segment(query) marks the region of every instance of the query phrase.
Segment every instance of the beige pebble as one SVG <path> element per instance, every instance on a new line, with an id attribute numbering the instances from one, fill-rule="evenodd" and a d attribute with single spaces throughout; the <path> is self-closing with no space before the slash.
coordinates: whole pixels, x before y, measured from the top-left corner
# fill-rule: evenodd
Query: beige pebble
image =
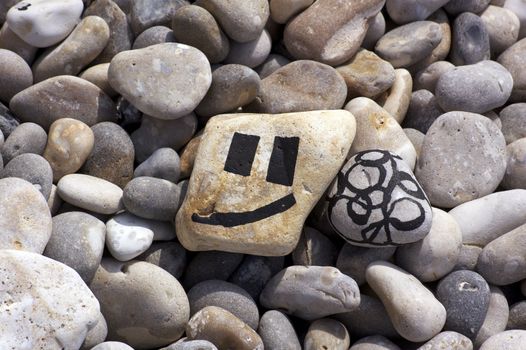
<path id="1" fill-rule="evenodd" d="M 99 87 L 103 91 L 110 97 L 114 97 L 118 95 L 118 94 L 111 86 L 108 81 L 108 73 L 109 63 L 103 63 L 91 67 L 82 72 L 79 77 L 88 81 Z"/>

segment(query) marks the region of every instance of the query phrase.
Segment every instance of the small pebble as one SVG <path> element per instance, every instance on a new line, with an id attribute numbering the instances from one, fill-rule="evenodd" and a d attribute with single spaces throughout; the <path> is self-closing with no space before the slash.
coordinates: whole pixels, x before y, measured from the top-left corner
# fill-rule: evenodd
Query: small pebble
<path id="1" fill-rule="evenodd" d="M 374 261 L 383 260 L 388 261 L 395 253 L 397 247 L 373 247 L 375 248 L 361 247 L 346 243 L 341 249 L 335 266 L 343 273 L 351 277 L 356 281 L 358 285 L 363 285 L 365 282 L 365 272 L 368 265 Z"/>
<path id="2" fill-rule="evenodd" d="M 260 294 L 269 280 L 273 276 L 284 268 L 284 257 L 269 257 L 250 255 L 245 255 L 242 262 L 232 274 L 228 280 L 232 282 L 246 290 L 255 300 L 259 300 Z"/>
<path id="3" fill-rule="evenodd" d="M 177 41 L 174 35 L 173 30 L 166 26 L 154 26 L 145 30 L 134 39 L 132 50 L 140 49 L 145 48 L 153 45 L 167 43 L 174 43 Z"/>
<path id="4" fill-rule="evenodd" d="M 186 289 L 188 290 L 198 283 L 205 281 L 214 279 L 227 280 L 232 273 L 233 273 L 243 260 L 243 254 L 231 253 L 220 251 L 205 251 L 203 252 L 198 252 L 187 266 L 182 282 Z"/>
<path id="5" fill-rule="evenodd" d="M 295 330 L 287 316 L 278 310 L 269 310 L 263 314 L 260 320 L 258 330 L 257 330 L 263 342 L 265 350 L 300 350 L 302 349 Z"/>
<path id="6" fill-rule="evenodd" d="M 27 123 L 23 123 L 14 128 L 5 141 L 1 149 L 2 158 L 5 164 L 9 163 L 13 159 L 18 156 L 27 153 L 42 155 L 45 149 L 48 137 L 44 129 L 37 124 L 29 122 Z"/>
<path id="7" fill-rule="evenodd" d="M 526 95 L 526 77 L 522 68 L 525 63 L 524 59 L 526 50 L 526 39 L 522 39 L 506 49 L 498 58 L 497 61 L 508 70 L 513 78 L 513 87 L 510 98 L 510 102 L 524 102 Z"/>
<path id="8" fill-rule="evenodd" d="M 497 56 L 515 43 L 518 39 L 520 24 L 519 18 L 510 10 L 501 7 L 490 5 L 479 15 L 484 24 L 489 36 L 491 53 L 493 57 Z"/>
<path id="9" fill-rule="evenodd" d="M 390 17 L 395 23 L 400 24 L 426 19 L 430 15 L 451 0 L 386 0 L 386 10 Z"/>
<path id="10" fill-rule="evenodd" d="M 343 324 L 335 320 L 328 318 L 324 318 L 312 322 L 305 337 L 304 344 L 304 349 L 307 350 L 327 349 L 342 350 L 348 350 L 350 345 L 350 337 L 347 330 Z"/>
<path id="11" fill-rule="evenodd" d="M 479 330 L 475 339 L 473 342 L 475 347 L 479 347 L 490 337 L 506 330 L 507 324 L 509 324 L 510 309 L 506 298 L 500 288 L 490 285 L 490 298 L 488 310 L 486 314 L 484 322 Z"/>
<path id="12" fill-rule="evenodd" d="M 140 255 L 137 259 L 142 260 L 160 267 L 179 279 L 182 275 L 186 267 L 187 254 L 185 249 L 177 242 L 162 242 L 158 243 L 154 242 L 144 253 Z"/>
<path id="13" fill-rule="evenodd" d="M 16 157 L 9 162 L 0 173 L 2 178 L 13 177 L 20 178 L 33 184 L 42 194 L 47 201 L 50 195 L 53 179 L 53 175 L 52 170 L 48 162 L 42 157 L 38 155 L 29 153 L 25 153 Z"/>
<path id="14" fill-rule="evenodd" d="M 145 161 L 138 165 L 134 172 L 134 177 L 148 176 L 166 180 L 176 184 L 180 176 L 180 159 L 178 154 L 171 148 L 159 148 L 149 157 Z"/>
<path id="15" fill-rule="evenodd" d="M 293 265 L 301 265 L 308 266 L 312 265 L 321 266 L 334 266 L 336 261 L 337 253 L 337 248 L 328 237 L 319 232 L 318 230 L 305 226 L 299 241 L 292 254 Z"/>
<path id="16" fill-rule="evenodd" d="M 147 250 L 151 246 L 154 236 L 154 232 L 148 226 L 142 225 L 142 220 L 128 213 L 121 213 L 109 220 L 106 224 L 106 245 L 114 258 L 120 261 L 128 261 L 138 256 Z"/>
<path id="17" fill-rule="evenodd" d="M 353 344 L 353 346 L 348 350 L 400 350 L 400 348 L 395 344 L 388 339 L 380 335 L 376 335 L 374 336 L 369 336 L 361 339 Z"/>
<path id="18" fill-rule="evenodd" d="M 510 144 L 515 141 L 522 138 L 526 137 L 526 103 L 515 103 L 507 106 L 500 111 L 499 116 L 502 123 L 502 127 L 501 129 L 504 136 L 507 144 Z"/>
<path id="19" fill-rule="evenodd" d="M 452 38 L 452 42 L 450 54 L 451 62 L 458 66 L 472 64 L 489 59 L 491 55 L 490 50 L 490 37 L 483 20 L 478 16 L 472 13 L 465 12 L 456 17 L 453 23 Z"/>
<path id="20" fill-rule="evenodd" d="M 473 344 L 471 340 L 467 337 L 457 332 L 451 331 L 443 331 L 437 335 L 416 350 L 433 350 L 444 349 L 467 350 L 473 350 Z"/>
<path id="21" fill-rule="evenodd" d="M 0 83 L 2 87 L 0 91 L 0 102 L 8 104 L 12 97 L 21 91 L 29 87 L 33 84 L 33 74 L 30 67 L 23 58 L 10 50 L 0 49 L 0 60 L 2 64 L 0 68 Z"/>
<path id="22" fill-rule="evenodd" d="M 153 0 L 156 2 L 152 4 L 152 0 L 135 0 L 129 2 L 129 13 L 127 13 L 131 28 L 136 37 L 137 36 L 148 28 L 158 25 L 169 25 L 172 18 L 178 9 L 183 6 L 188 4 L 188 1 L 184 0 Z"/>
<path id="23" fill-rule="evenodd" d="M 424 89 L 413 91 L 411 96 L 411 100 L 405 117 L 403 123 L 404 128 L 413 128 L 420 131 L 425 134 L 429 129 L 435 120 L 445 112 L 442 109 L 438 104 L 436 97 L 433 93 Z"/>
<path id="24" fill-rule="evenodd" d="M 522 138 L 511 143 L 506 147 L 507 153 L 507 166 L 505 174 L 501 184 L 505 189 L 526 189 L 526 142 L 526 138 Z"/>
<path id="25" fill-rule="evenodd" d="M 88 81 L 100 88 L 105 93 L 112 98 L 117 96 L 118 94 L 110 85 L 108 79 L 108 73 L 109 63 L 103 63 L 91 67 L 82 72 L 79 77 Z"/>
<path id="26" fill-rule="evenodd" d="M 97 345 L 90 349 L 93 350 L 134 350 L 133 348 L 126 344 L 121 342 L 109 341 L 108 342 L 104 342 Z"/>

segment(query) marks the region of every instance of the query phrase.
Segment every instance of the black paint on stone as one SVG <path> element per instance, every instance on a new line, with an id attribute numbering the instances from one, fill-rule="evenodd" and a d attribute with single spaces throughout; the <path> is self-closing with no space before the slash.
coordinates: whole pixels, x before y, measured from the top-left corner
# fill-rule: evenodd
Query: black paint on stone
<path id="1" fill-rule="evenodd" d="M 250 176 L 250 174 L 256 151 L 260 138 L 259 136 L 249 135 L 235 132 L 233 136 L 228 153 L 224 168 L 225 171 L 243 176 Z"/>
<path id="2" fill-rule="evenodd" d="M 286 186 L 292 186 L 293 182 L 299 144 L 299 137 L 275 137 L 273 147 L 273 149 L 269 163 L 266 180 L 269 182 Z"/>

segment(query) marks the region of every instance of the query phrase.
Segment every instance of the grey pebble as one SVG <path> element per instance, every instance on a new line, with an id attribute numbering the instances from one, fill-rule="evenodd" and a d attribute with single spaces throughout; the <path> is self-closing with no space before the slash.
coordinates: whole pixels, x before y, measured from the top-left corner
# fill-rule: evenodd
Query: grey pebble
<path id="1" fill-rule="evenodd" d="M 373 50 L 374 47 L 379 39 L 385 34 L 386 30 L 386 21 L 381 11 L 376 16 L 369 20 L 369 27 L 361 45 L 364 48 L 368 50 Z"/>
<path id="2" fill-rule="evenodd" d="M 190 3 L 185 0 L 135 0 L 130 2 L 130 14 L 129 12 L 130 25 L 136 37 L 145 30 L 156 25 L 169 25 L 172 18 L 177 10 L 181 7 Z"/>
<path id="3" fill-rule="evenodd" d="M 134 172 L 134 177 L 148 176 L 167 180 L 175 183 L 179 180 L 180 174 L 180 159 L 178 154 L 172 148 L 159 148 L 149 157 L 145 161 L 138 165 Z"/>
<path id="4" fill-rule="evenodd" d="M 145 176 L 131 179 L 123 190 L 123 203 L 127 210 L 136 215 L 148 219 L 166 221 L 170 221 L 174 220 L 177 211 L 179 207 L 181 189 L 175 184 L 169 181 L 152 177 Z"/>
<path id="5" fill-rule="evenodd" d="M 2 64 L 0 67 L 0 83 L 2 87 L 0 90 L 0 102 L 7 104 L 9 104 L 10 99 L 19 92 L 27 88 L 33 84 L 33 74 L 29 66 L 24 59 L 12 51 L 0 48 L 0 60 Z"/>
<path id="6" fill-rule="evenodd" d="M 425 134 L 433 123 L 440 115 L 444 114 L 444 112 L 438 104 L 437 100 L 433 93 L 423 89 L 414 91 L 411 96 L 411 100 L 405 117 L 402 124 L 406 128 L 413 128 L 420 131 Z"/>
<path id="7" fill-rule="evenodd" d="M 0 28 L 0 48 L 6 49 L 12 51 L 16 53 L 24 59 L 28 64 L 32 63 L 38 50 L 39 49 L 29 44 L 24 41 L 16 34 L 12 31 L 6 23 Z"/>
<path id="8" fill-rule="evenodd" d="M 514 304 L 510 306 L 509 311 L 509 317 L 507 325 L 507 329 L 511 330 L 516 329 L 526 330 L 526 300 L 524 300 Z"/>
<path id="9" fill-rule="evenodd" d="M 240 319 L 256 331 L 259 323 L 259 314 L 258 307 L 250 295 L 242 288 L 232 283 L 220 280 L 213 280 L 213 279 L 198 283 L 191 288 L 187 293 L 190 305 L 190 315 L 192 316 L 202 309 L 208 306 L 215 306 L 220 307 L 230 312 Z"/>
<path id="10" fill-rule="evenodd" d="M 471 339 L 475 338 L 485 319 L 488 310 L 490 299 L 490 291 L 489 286 L 482 276 L 475 272 L 467 270 L 459 270 L 451 273 L 442 279 L 438 284 L 436 292 L 437 298 L 444 306 L 447 312 L 445 329 L 458 332 L 466 336 Z"/>
<path id="11" fill-rule="evenodd" d="M 162 348 L 158 350 L 218 350 L 216 346 L 212 343 L 206 340 L 188 340 L 185 336 L 176 342 L 166 347 Z"/>
<path id="12" fill-rule="evenodd" d="M 509 330 L 494 335 L 484 342 L 478 350 L 525 350 L 524 344 L 526 344 L 526 330 Z"/>
<path id="13" fill-rule="evenodd" d="M 403 130 L 406 135 L 413 145 L 417 153 L 417 159 L 420 155 L 420 154 L 422 146 L 425 136 L 425 134 L 420 131 L 416 129 L 410 128 L 404 128 Z"/>
<path id="14" fill-rule="evenodd" d="M 508 48 L 498 57 L 497 61 L 505 67 L 511 74 L 513 78 L 513 90 L 510 98 L 510 102 L 524 102 L 526 95 L 526 77 L 524 73 L 524 67 L 526 63 L 526 37 Z"/>
<path id="15" fill-rule="evenodd" d="M 269 310 L 263 314 L 260 320 L 258 330 L 257 330 L 264 344 L 265 350 L 300 350 L 302 349 L 296 332 L 292 324 L 286 315 L 277 310 Z"/>
<path id="16" fill-rule="evenodd" d="M 449 14 L 455 16 L 460 14 L 464 12 L 470 12 L 476 14 L 478 14 L 485 10 L 490 4 L 491 0 L 451 0 L 443 7 Z"/>
<path id="17" fill-rule="evenodd" d="M 99 344 L 90 349 L 93 350 L 134 350 L 134 349 L 125 343 L 112 341 L 108 341 Z"/>
<path id="18" fill-rule="evenodd" d="M 336 245 L 326 236 L 315 229 L 310 227 L 304 226 L 303 230 L 297 245 L 292 254 L 293 265 L 303 265 L 307 266 L 311 265 L 322 266 L 334 266 L 338 252 Z"/>
<path id="19" fill-rule="evenodd" d="M 506 172 L 502 181 L 501 186 L 506 189 L 522 189 L 526 188 L 525 175 L 526 172 L 524 159 L 526 155 L 526 138 L 521 138 L 507 145 L 507 165 Z"/>
<path id="20" fill-rule="evenodd" d="M 461 248 L 457 263 L 454 268 L 454 270 L 470 270 L 475 271 L 479 255 L 482 251 L 481 247 L 475 245 L 463 244 L 462 248 Z"/>
<path id="21" fill-rule="evenodd" d="M 437 335 L 416 350 L 435 350 L 444 349 L 467 350 L 473 350 L 473 344 L 471 340 L 465 336 L 457 332 L 451 331 L 443 331 Z"/>
<path id="22" fill-rule="evenodd" d="M 188 264 L 185 270 L 182 282 L 186 290 L 191 288 L 198 283 L 208 280 L 214 279 L 227 280 L 240 264 L 243 259 L 243 254 L 218 251 L 205 251 L 201 252 L 198 252 Z"/>
<path id="23" fill-rule="evenodd" d="M 451 69 L 455 67 L 453 64 L 448 61 L 438 61 L 431 64 L 424 69 L 418 72 L 414 76 L 414 91 L 424 89 L 434 93 L 436 85 L 440 76 Z"/>
<path id="24" fill-rule="evenodd" d="M 147 29 L 135 38 L 132 49 L 139 49 L 158 44 L 177 41 L 173 32 L 173 30 L 165 26 L 154 26 Z"/>
<path id="25" fill-rule="evenodd" d="M 386 0 L 386 10 L 392 20 L 396 23 L 401 24 L 425 19 L 445 4 L 451 0 Z"/>
<path id="26" fill-rule="evenodd" d="M 258 300 L 261 292 L 270 278 L 283 269 L 284 265 L 284 257 L 270 257 L 250 255 L 245 255 L 243 260 L 229 278 L 229 281 L 241 287 L 245 290 L 256 300 Z"/>
<path id="27" fill-rule="evenodd" d="M 138 260 L 142 260 L 158 266 L 162 268 L 178 279 L 182 276 L 186 266 L 187 256 L 186 250 L 177 242 L 154 242 L 148 249 L 137 258 Z"/>
<path id="28" fill-rule="evenodd" d="M 473 342 L 476 349 L 479 347 L 490 337 L 506 330 L 510 313 L 509 305 L 506 297 L 500 288 L 490 285 L 490 300 L 488 310 L 484 321 Z"/>
<path id="29" fill-rule="evenodd" d="M 473 13 L 465 12 L 458 16 L 453 23 L 452 40 L 450 55 L 451 62 L 457 66 L 473 64 L 491 58 L 489 34 L 481 18 Z"/>
<path id="30" fill-rule="evenodd" d="M 259 75 L 262 80 L 278 69 L 290 63 L 289 59 L 281 55 L 274 53 L 270 53 L 262 64 L 256 67 L 256 71 Z"/>
<path id="31" fill-rule="evenodd" d="M 6 139 L 1 149 L 1 152 L 4 163 L 7 164 L 12 159 L 24 153 L 32 153 L 42 155 L 47 143 L 47 135 L 44 129 L 37 124 L 29 122 L 27 123 L 23 123 L 16 127 Z"/>
<path id="32" fill-rule="evenodd" d="M 389 260 L 394 254 L 396 250 L 396 247 L 374 247 L 376 248 L 361 247 L 345 243 L 339 253 L 336 264 L 335 266 L 343 273 L 351 277 L 356 281 L 359 286 L 365 283 L 365 271 L 368 265 L 373 262 L 379 260 Z"/>
<path id="33" fill-rule="evenodd" d="M 45 158 L 39 155 L 30 153 L 24 153 L 14 158 L 6 164 L 4 168 L 1 172 L 1 178 L 10 177 L 15 177 L 23 179 L 33 184 L 42 194 L 47 201 L 49 198 L 51 191 L 53 179 L 53 172 L 50 165 Z"/>
<path id="34" fill-rule="evenodd" d="M 520 21 L 515 13 L 508 9 L 496 6 L 490 5 L 480 15 L 484 23 L 489 35 L 492 57 L 496 57 L 512 45 L 518 40 L 520 25 Z"/>
<path id="35" fill-rule="evenodd" d="M 91 281 L 100 263 L 103 254 L 106 231 L 106 227 L 103 222 L 89 214 L 82 212 L 67 212 L 56 216 L 52 218 L 53 226 L 51 237 L 44 251 L 44 255 L 65 264 L 69 266 L 79 273 L 83 280 L 87 283 Z"/>
<path id="36" fill-rule="evenodd" d="M 526 137 L 526 103 L 516 103 L 514 104 L 510 104 L 500 111 L 499 115 L 502 125 L 501 130 L 505 138 L 507 145 L 521 138 Z"/>
<path id="37" fill-rule="evenodd" d="M 251 41 L 241 43 L 233 41 L 230 44 L 230 50 L 224 61 L 226 63 L 237 64 L 241 64 L 251 68 L 257 67 L 265 61 L 269 54 L 272 46 L 272 40 L 268 31 L 264 29 L 259 36 L 259 37 Z"/>
<path id="38" fill-rule="evenodd" d="M 99 313 L 98 321 L 95 326 L 88 331 L 84 340 L 79 350 L 91 350 L 95 346 L 101 343 L 103 343 L 107 336 L 108 330 L 106 321 L 102 313 Z"/>
<path id="39" fill-rule="evenodd" d="M 6 106 L 0 102 L 0 130 L 6 139 L 19 124 L 19 122 Z"/>
<path id="40" fill-rule="evenodd" d="M 383 336 L 379 335 L 375 335 L 371 336 L 365 337 L 354 343 L 352 347 L 348 350 L 401 350 L 399 347 L 387 338 Z"/>

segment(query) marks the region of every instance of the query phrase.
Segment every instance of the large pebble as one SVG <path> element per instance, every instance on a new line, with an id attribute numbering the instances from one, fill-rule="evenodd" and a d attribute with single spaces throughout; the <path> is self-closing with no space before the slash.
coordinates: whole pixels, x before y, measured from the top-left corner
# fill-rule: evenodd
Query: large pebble
<path id="1" fill-rule="evenodd" d="M 47 201 L 50 196 L 52 187 L 53 177 L 52 169 L 47 161 L 42 157 L 38 155 L 29 153 L 25 153 L 16 157 L 9 162 L 0 173 L 2 178 L 11 177 L 17 177 L 32 183 L 42 194 Z"/>
<path id="2" fill-rule="evenodd" d="M 19 37 L 29 44 L 33 46 L 42 48 L 51 46 L 61 41 L 70 33 L 80 20 L 80 16 L 84 7 L 82 0 L 33 0 L 29 1 L 21 1 L 9 10 L 6 17 L 6 22 L 12 31 L 16 33 Z"/>
<path id="3" fill-rule="evenodd" d="M 95 85 L 83 79 L 77 77 L 64 75 L 48 79 L 34 85 L 20 92 L 11 99 L 9 106 L 12 112 L 23 122 L 33 122 L 38 124 L 47 130 L 53 122 L 61 118 L 68 117 L 79 120 L 90 126 L 103 121 L 116 121 L 117 117 L 117 111 L 114 102 L 99 88 Z M 46 109 L 41 107 L 46 105 Z"/>
<path id="4" fill-rule="evenodd" d="M 156 25 L 169 25 L 172 18 L 178 9 L 185 5 L 189 5 L 189 2 L 185 0 L 136 0 L 130 1 L 129 22 L 136 37 L 145 30 Z"/>
<path id="5" fill-rule="evenodd" d="M 17 126 L 7 138 L 1 149 L 1 152 L 3 160 L 6 164 L 19 155 L 27 153 L 42 155 L 45 149 L 48 137 L 44 129 L 37 124 L 29 122 L 27 123 L 23 123 Z"/>
<path id="6" fill-rule="evenodd" d="M 51 235 L 52 229 L 52 224 L 50 212 L 46 201 L 40 192 L 30 183 L 21 179 L 11 177 L 0 179 L 0 216 L 0 231 L 2 234 L 0 244 L 3 249 L 13 249 L 29 251 L 41 254 L 43 251 Z"/>
<path id="7" fill-rule="evenodd" d="M 427 195 L 432 205 L 444 208 L 451 208 L 468 201 L 482 197 L 493 192 L 503 178 L 506 167 L 505 142 L 504 137 L 498 127 L 489 119 L 481 115 L 467 112 L 449 112 L 437 118 L 428 131 L 424 140 L 419 161 L 414 174 Z"/>
<path id="8" fill-rule="evenodd" d="M 297 59 L 311 59 L 332 65 L 338 65 L 350 59 L 358 50 L 364 38 L 368 28 L 368 20 L 376 15 L 384 5 L 385 0 L 373 0 L 365 2 L 359 1 L 329 0 L 315 1 L 315 3 L 288 22 L 284 32 L 284 43 L 289 52 Z"/>
<path id="9" fill-rule="evenodd" d="M 306 334 L 304 342 L 304 349 L 307 350 L 327 349 L 340 350 L 348 350 L 350 345 L 350 337 L 348 331 L 342 323 L 329 318 L 324 318 L 312 322 Z"/>
<path id="10" fill-rule="evenodd" d="M 442 304 L 434 297 L 433 293 L 424 286 L 417 278 L 392 264 L 385 262 L 374 262 L 367 267 L 366 275 L 366 279 L 368 283 L 382 301 L 395 328 L 401 336 L 408 340 L 415 342 L 420 342 L 428 340 L 440 332 L 446 321 L 446 310 Z"/>
<path id="11" fill-rule="evenodd" d="M 347 95 L 347 88 L 344 80 L 335 69 L 325 64 L 309 60 L 297 60 L 277 70 L 261 81 L 260 90 L 254 102 L 248 106 L 248 110 L 263 113 L 281 113 L 316 110 L 338 109 L 342 107 Z"/>
<path id="12" fill-rule="evenodd" d="M 505 67 L 500 64 L 493 61 L 484 61 L 472 65 L 462 66 L 449 70 L 440 76 L 437 83 L 435 93 L 438 103 L 444 111 L 464 111 L 476 113 L 484 113 L 501 106 L 507 101 L 510 96 L 514 82 L 512 76 Z"/>
<path id="13" fill-rule="evenodd" d="M 260 296 L 260 301 L 263 306 L 270 309 L 282 308 L 287 313 L 306 320 L 314 320 L 326 316 L 353 310 L 358 307 L 360 300 L 360 294 L 356 282 L 351 278 L 343 274 L 337 269 L 333 267 L 307 266 L 296 266 L 288 267 L 277 274 L 268 282 Z M 290 298 L 293 294 L 296 298 Z"/>
<path id="14" fill-rule="evenodd" d="M 10 250 L 0 250 L 0 278 L 2 282 L 2 302 L 6 308 L 0 319 L 2 326 L 0 330 L 0 347 L 4 349 L 18 349 L 22 350 L 43 349 L 50 350 L 79 349 L 87 333 L 98 324 L 99 308 L 99 302 L 80 277 L 74 270 L 61 263 L 34 253 Z"/>
<path id="15" fill-rule="evenodd" d="M 76 271 L 86 283 L 89 283 L 93 278 L 102 258 L 106 233 L 106 228 L 103 222 L 92 216 L 83 212 L 67 212 L 53 217 L 53 227 L 51 236 L 43 254 L 70 267 Z"/>
<path id="16" fill-rule="evenodd" d="M 507 145 L 519 139 L 526 137 L 526 103 L 515 103 L 507 106 L 500 111 L 499 117 L 501 121 L 502 125 L 501 131 L 504 135 Z"/>
<path id="17" fill-rule="evenodd" d="M 0 49 L 0 60 L 2 64 L 0 67 L 0 85 L 3 87 L 0 91 L 0 101 L 8 105 L 12 97 L 21 91 L 27 88 L 33 84 L 33 74 L 29 65 L 25 62 L 23 58 L 10 50 Z"/>
<path id="18" fill-rule="evenodd" d="M 514 44 L 518 38 L 520 26 L 519 18 L 510 10 L 501 7 L 490 5 L 482 12 L 480 16 L 484 24 L 489 36 L 491 53 L 494 56 L 498 55 Z"/>
<path id="19" fill-rule="evenodd" d="M 60 179 L 57 185 L 59 196 L 65 201 L 80 208 L 86 209 L 97 213 L 106 214 L 113 214 L 123 209 L 123 205 L 122 201 L 123 193 L 122 189 L 115 185 L 105 180 L 88 175 L 80 174 L 69 174 Z"/>
<path id="20" fill-rule="evenodd" d="M 144 113 L 163 119 L 175 119 L 188 114 L 196 107 L 205 95 L 211 83 L 212 77 L 209 63 L 205 55 L 200 51 L 187 45 L 175 43 L 163 43 L 140 49 L 122 52 L 116 55 L 111 61 L 108 73 L 108 78 L 112 87 Z"/>
<path id="21" fill-rule="evenodd" d="M 135 177 L 148 176 L 163 179 L 175 183 L 179 180 L 180 174 L 180 159 L 177 153 L 172 148 L 159 148 L 149 157 L 145 161 L 138 165 L 133 174 Z M 133 168 L 133 161 L 131 164 L 131 168 Z"/>
<path id="22" fill-rule="evenodd" d="M 473 64 L 490 58 L 490 39 L 489 34 L 483 21 L 480 17 L 472 13 L 466 12 L 458 16 L 455 20 L 453 24 L 451 52 L 450 53 L 451 62 L 457 66 Z"/>
<path id="23" fill-rule="evenodd" d="M 62 75 L 76 75 L 99 55 L 105 47 L 108 41 L 110 34 L 110 30 L 106 22 L 101 18 L 97 16 L 88 16 L 83 19 L 75 28 L 71 34 L 58 46 L 49 49 L 39 56 L 32 66 L 35 82 L 39 82 L 51 77 Z"/>
<path id="24" fill-rule="evenodd" d="M 189 302 L 184 290 L 175 277 L 162 269 L 150 263 L 135 261 L 124 263 L 108 258 L 104 258 L 90 285 L 91 289 L 101 304 L 101 310 L 108 324 L 108 335 L 107 340 L 113 340 L 125 342 L 137 350 L 155 348 L 170 344 L 181 337 L 189 317 Z"/>
<path id="25" fill-rule="evenodd" d="M 479 350 L 521 350 L 525 349 L 524 344 L 526 344 L 526 330 L 508 330 L 497 334 L 491 337 L 482 344 Z"/>
<path id="26" fill-rule="evenodd" d="M 301 350 L 301 346 L 295 330 L 289 319 L 281 312 L 277 310 L 269 310 L 263 314 L 259 322 L 258 333 L 262 339 L 265 349 L 270 350 Z"/>
<path id="27" fill-rule="evenodd" d="M 526 44 L 526 38 L 517 42 L 505 50 L 498 58 L 498 62 L 504 66 L 511 74 L 513 78 L 513 88 L 510 99 L 511 102 L 523 102 L 526 97 L 526 73 L 523 68 L 526 62 L 525 60 Z"/>
<path id="28" fill-rule="evenodd" d="M 386 0 L 386 10 L 392 20 L 399 24 L 401 24 L 425 19 L 441 7 L 451 0 Z"/>

